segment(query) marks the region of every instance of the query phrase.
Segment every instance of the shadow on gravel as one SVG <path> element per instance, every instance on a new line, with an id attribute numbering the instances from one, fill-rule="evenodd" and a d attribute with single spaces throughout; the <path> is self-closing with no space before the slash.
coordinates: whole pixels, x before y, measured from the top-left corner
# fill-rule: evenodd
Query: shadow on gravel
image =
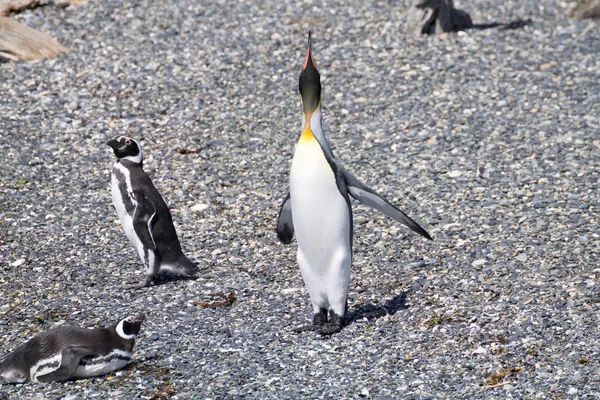
<path id="1" fill-rule="evenodd" d="M 173 282 L 179 281 L 196 280 L 198 277 L 187 277 L 171 273 L 167 271 L 160 271 L 154 280 L 151 286 L 159 286 Z"/>
<path id="2" fill-rule="evenodd" d="M 476 30 L 483 30 L 487 29 L 498 28 L 502 31 L 520 29 L 524 27 L 532 24 L 532 19 L 524 20 L 519 19 L 508 23 L 495 22 L 487 24 L 474 24 L 471 29 Z"/>
<path id="3" fill-rule="evenodd" d="M 360 319 L 365 318 L 370 320 L 382 317 L 386 315 L 392 315 L 400 310 L 407 309 L 406 299 L 409 292 L 405 291 L 384 303 L 383 305 L 378 305 L 368 304 L 362 305 L 356 310 L 351 312 L 346 315 L 347 320 L 345 325 L 349 325 Z"/>

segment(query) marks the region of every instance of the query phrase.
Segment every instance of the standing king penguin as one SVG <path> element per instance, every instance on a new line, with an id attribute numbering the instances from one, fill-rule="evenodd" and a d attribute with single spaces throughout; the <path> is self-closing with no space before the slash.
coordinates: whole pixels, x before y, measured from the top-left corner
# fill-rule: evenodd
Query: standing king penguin
<path id="1" fill-rule="evenodd" d="M 343 328 L 347 304 L 347 296 L 352 258 L 353 223 L 350 196 L 390 216 L 431 241 L 430 235 L 407 215 L 349 173 L 334 156 L 322 129 L 320 76 L 313 58 L 311 46 L 311 34 L 309 31 L 307 55 L 299 79 L 299 89 L 303 106 L 303 128 L 295 150 L 290 173 L 290 189 L 281 206 L 276 231 L 281 242 L 289 245 L 295 233 L 298 244 L 297 259 L 301 274 L 310 296 L 314 312 L 313 324 L 297 330 L 316 330 L 325 336 L 338 332 Z"/>
<path id="2" fill-rule="evenodd" d="M 130 362 L 136 338 L 139 333 L 141 325 L 145 318 L 144 313 L 136 316 L 130 316 L 108 327 L 90 329 L 73 326 L 62 326 L 37 335 L 0 360 L 0 377 L 9 383 L 23 383 L 30 381 L 47 383 L 77 378 L 83 378 L 103 375 L 124 367 Z"/>
<path id="3" fill-rule="evenodd" d="M 111 188 L 113 203 L 126 235 L 136 250 L 146 270 L 146 278 L 142 284 L 132 286 L 138 288 L 150 286 L 161 269 L 186 277 L 193 277 L 198 271 L 197 266 L 184 255 L 174 227 L 171 214 L 164 200 L 143 169 L 143 151 L 136 141 L 131 138 L 121 136 L 108 141 L 107 144 L 112 147 L 117 158 L 111 173 Z"/>

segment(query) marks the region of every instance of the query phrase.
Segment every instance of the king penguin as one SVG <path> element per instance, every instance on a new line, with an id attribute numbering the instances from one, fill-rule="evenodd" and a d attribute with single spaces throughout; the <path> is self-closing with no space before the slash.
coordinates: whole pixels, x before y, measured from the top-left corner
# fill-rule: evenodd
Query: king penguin
<path id="1" fill-rule="evenodd" d="M 166 270 L 187 277 L 193 277 L 198 271 L 198 267 L 184 255 L 174 227 L 171 214 L 168 207 L 148 176 L 143 169 L 143 152 L 138 143 L 132 138 L 121 136 L 108 141 L 107 144 L 112 147 L 117 158 L 111 173 L 111 188 L 113 203 L 126 235 L 136 250 L 146 270 L 146 278 L 142 284 L 133 286 L 137 288 L 150 286 L 161 269 Z"/>
<path id="2" fill-rule="evenodd" d="M 347 306 L 347 296 L 352 258 L 353 223 L 350 196 L 404 224 L 424 237 L 431 240 L 430 235 L 407 215 L 347 171 L 334 156 L 322 128 L 320 75 L 312 55 L 311 36 L 309 31 L 307 53 L 299 79 L 299 88 L 303 109 L 303 126 L 293 157 L 290 175 L 290 189 L 281 206 L 278 219 L 277 233 L 281 242 L 289 245 L 295 233 L 298 245 L 297 260 L 303 280 L 307 288 L 314 311 L 313 324 L 297 330 L 316 330 L 326 336 L 340 331 L 344 326 L 344 318 Z"/>
<path id="3" fill-rule="evenodd" d="M 23 383 L 30 381 L 47 383 L 57 381 L 63 381 L 75 378 L 83 378 L 104 375 L 124 367 L 130 362 L 136 338 L 139 333 L 141 325 L 145 318 L 144 313 L 136 316 L 130 316 L 106 328 L 100 328 L 88 329 L 75 326 L 62 326 L 42 333 L 34 337 L 0 360 L 0 375 L 7 383 Z"/>

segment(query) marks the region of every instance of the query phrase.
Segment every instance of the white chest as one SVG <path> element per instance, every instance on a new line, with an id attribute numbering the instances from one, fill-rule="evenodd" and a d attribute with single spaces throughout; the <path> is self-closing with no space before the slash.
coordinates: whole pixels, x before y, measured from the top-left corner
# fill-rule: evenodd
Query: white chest
<path id="1" fill-rule="evenodd" d="M 127 206 L 124 201 L 132 203 L 128 206 L 134 205 L 134 208 L 137 203 L 133 197 L 133 192 L 131 186 L 129 171 L 124 167 L 119 164 L 115 164 L 115 171 L 111 175 L 111 192 L 113 204 L 120 221 L 123 229 L 127 237 L 138 252 L 143 251 L 143 247 L 135 232 L 133 224 L 133 215 L 135 208 L 129 212 L 127 210 Z"/>
<path id="2" fill-rule="evenodd" d="M 314 258 L 314 263 L 320 264 L 331 257 L 334 252 L 341 248 L 349 248 L 350 220 L 350 214 L 347 202 L 338 189 L 333 171 L 316 140 L 304 140 L 300 139 L 294 155 L 290 177 L 290 191 L 292 206 L 292 213 L 296 237 L 300 249 L 309 254 L 309 258 Z"/>
<path id="3" fill-rule="evenodd" d="M 321 148 L 316 140 L 301 139 L 298 144 L 293 158 L 290 176 L 290 186 L 292 197 L 292 201 L 303 199 L 303 203 L 307 203 L 310 199 L 316 205 L 322 200 L 334 196 L 339 195 L 333 171 L 326 158 Z"/>

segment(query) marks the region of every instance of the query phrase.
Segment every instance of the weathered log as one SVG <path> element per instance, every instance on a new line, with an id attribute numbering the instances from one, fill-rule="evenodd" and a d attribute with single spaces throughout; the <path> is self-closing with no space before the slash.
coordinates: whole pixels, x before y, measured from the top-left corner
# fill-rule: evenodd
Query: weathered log
<path id="1" fill-rule="evenodd" d="M 68 50 L 52 37 L 44 33 L 28 27 L 9 18 L 4 17 L 0 17 L 0 59 L 17 60 L 33 60 L 45 58 L 53 58 Z"/>
<path id="2" fill-rule="evenodd" d="M 49 4 L 49 0 L 0 0 L 0 16 L 7 16 L 24 11 L 24 10 L 36 8 L 42 6 Z"/>
<path id="3" fill-rule="evenodd" d="M 414 0 L 407 14 L 407 21 L 406 25 L 407 31 L 417 34 L 427 34 L 447 32 L 473 28 L 473 24 L 468 13 L 454 8 L 452 0 Z"/>
<path id="4" fill-rule="evenodd" d="M 572 18 L 579 19 L 585 19 L 600 18 L 600 0 L 579 0 L 575 6 L 569 11 L 568 16 Z"/>

